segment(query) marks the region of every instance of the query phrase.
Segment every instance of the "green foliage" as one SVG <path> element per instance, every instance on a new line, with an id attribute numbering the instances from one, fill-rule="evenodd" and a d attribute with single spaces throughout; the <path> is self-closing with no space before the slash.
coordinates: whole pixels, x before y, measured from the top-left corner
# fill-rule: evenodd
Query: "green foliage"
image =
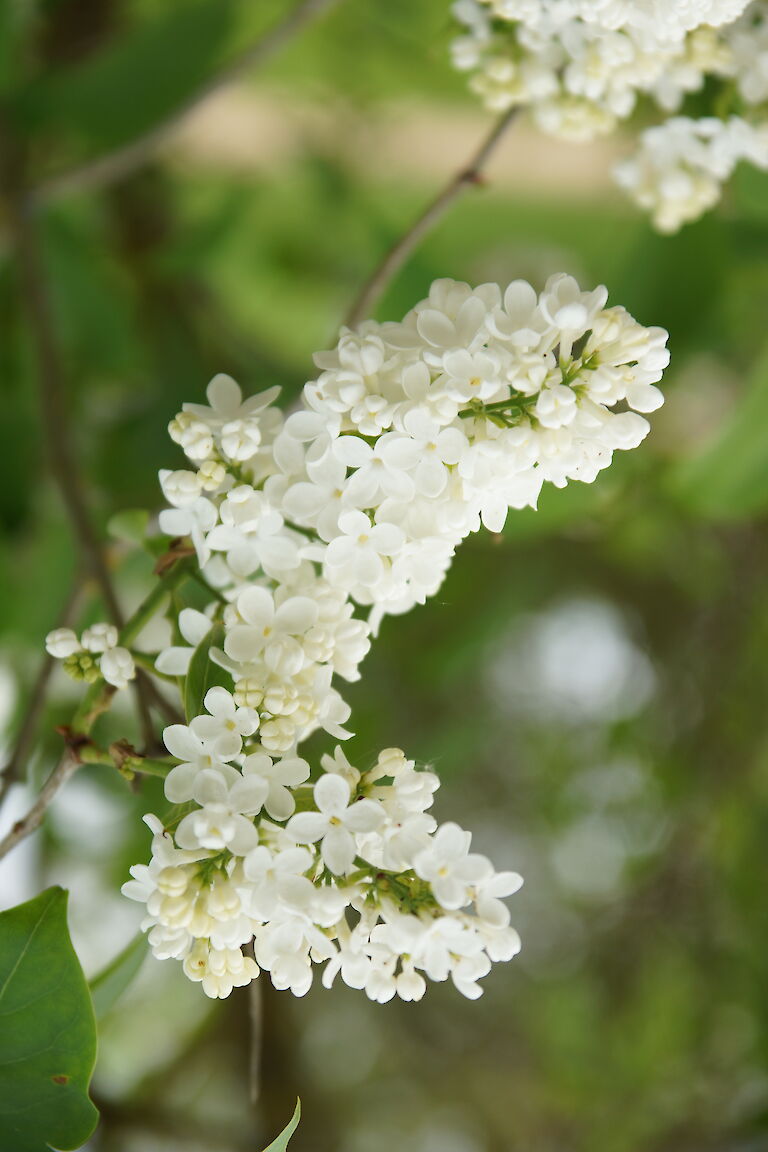
<path id="1" fill-rule="evenodd" d="M 111 536 L 124 542 L 138 546 L 144 545 L 150 518 L 149 512 L 145 509 L 127 509 L 112 516 L 108 522 L 107 529 Z"/>
<path id="2" fill-rule="evenodd" d="M 66 920 L 67 893 L 54 886 L 29 902 L 0 913 L 0 1130 L 10 1152 L 48 1152 L 51 1147 L 64 1150 L 78 1149 L 94 1129 L 98 1115 L 87 1094 L 96 1054 L 96 1029 L 88 988 L 70 940 Z"/>
<path id="3" fill-rule="evenodd" d="M 129 32 L 83 60 L 48 73 L 20 98 L 20 114 L 36 132 L 46 134 L 71 133 L 81 145 L 96 152 L 123 144 L 152 129 L 184 103 L 219 66 L 228 47 L 233 21 L 238 6 L 235 0 L 198 0 L 181 6 L 172 6 L 148 20 L 137 22 Z"/>
<path id="4" fill-rule="evenodd" d="M 301 1103 L 298 1098 L 296 1106 L 293 1116 L 286 1127 L 263 1152 L 286 1152 L 287 1147 L 291 1137 L 298 1126 L 301 1116 Z"/>
<path id="5" fill-rule="evenodd" d="M 90 992 L 96 1017 L 99 1022 L 113 1007 L 138 974 L 147 955 L 148 947 L 146 934 L 140 932 L 130 940 L 123 950 L 103 969 L 90 981 Z"/>
<path id="6" fill-rule="evenodd" d="M 752 370 L 742 399 L 708 446 L 694 457 L 679 464 L 671 475 L 672 488 L 695 514 L 720 519 L 744 519 L 766 510 L 768 503 L 768 360 L 768 348 Z"/>
<path id="7" fill-rule="evenodd" d="M 211 648 L 222 649 L 224 640 L 224 625 L 217 621 L 212 627 L 197 647 L 192 657 L 185 681 L 184 693 L 185 713 L 188 721 L 204 711 L 203 701 L 208 690 L 212 687 L 221 685 L 231 688 L 232 678 L 228 673 L 211 659 Z"/>

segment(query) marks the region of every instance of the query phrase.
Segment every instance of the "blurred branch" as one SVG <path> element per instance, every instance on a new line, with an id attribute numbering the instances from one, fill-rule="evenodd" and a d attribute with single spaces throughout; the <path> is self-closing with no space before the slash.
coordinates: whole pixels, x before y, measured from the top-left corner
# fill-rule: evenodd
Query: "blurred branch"
<path id="1" fill-rule="evenodd" d="M 51 803 L 58 792 L 79 766 L 79 761 L 74 751 L 68 751 L 62 758 L 46 780 L 33 805 L 23 817 L 14 824 L 9 832 L 0 842 L 0 859 L 7 855 L 18 844 L 29 836 L 40 826 Z"/>
<path id="2" fill-rule="evenodd" d="M 165 144 L 176 128 L 199 106 L 212 95 L 235 80 L 244 72 L 263 65 L 307 25 L 330 9 L 339 0 L 302 0 L 254 44 L 207 81 L 177 110 L 142 136 L 114 150 L 48 180 L 34 192 L 34 203 L 45 202 L 69 192 L 102 188 L 118 182 L 147 163 Z"/>
<path id="3" fill-rule="evenodd" d="M 248 1000 L 249 1036 L 249 1054 L 248 1069 L 250 1101 L 253 1106 L 257 1105 L 261 1092 L 262 1022 L 262 981 L 252 980 L 245 990 Z M 255 960 L 254 941 L 252 940 L 242 948 L 246 954 Z"/>
<path id="4" fill-rule="evenodd" d="M 58 792 L 83 761 L 91 744 L 89 735 L 98 717 L 108 709 L 116 689 L 100 680 L 88 689 L 78 707 L 70 727 L 63 730 L 67 744 L 65 753 L 44 784 L 34 803 L 25 815 L 13 825 L 10 831 L 0 842 L 0 860 L 19 843 L 34 832 L 41 824 L 48 808 Z M 162 602 L 189 573 L 189 566 L 182 560 L 172 564 L 121 629 L 119 640 L 125 646 L 130 646 L 158 609 Z"/>
<path id="5" fill-rule="evenodd" d="M 36 228 L 22 190 L 17 188 L 10 192 L 7 204 L 17 259 L 23 305 L 26 311 L 37 360 L 42 419 L 50 465 L 63 499 L 86 564 L 95 579 L 110 615 L 119 628 L 122 624 L 122 616 L 103 552 L 91 522 L 85 491 L 72 441 L 61 360 L 58 349 Z"/>
<path id="6" fill-rule="evenodd" d="M 120 629 L 124 621 L 102 547 L 91 520 L 85 488 L 74 447 L 69 418 L 61 356 L 59 352 L 37 229 L 23 185 L 18 176 L 7 192 L 7 206 L 15 248 L 22 296 L 37 358 L 41 415 L 51 469 L 62 497 L 86 566 L 96 582 L 112 621 Z M 149 751 L 156 744 L 146 691 L 146 678 L 140 672 L 135 687 L 137 707 L 143 739 Z M 18 168 L 23 173 L 23 157 Z M 10 169 L 10 157 L 5 158 Z"/>
<path id="7" fill-rule="evenodd" d="M 456 200 L 460 198 L 468 189 L 482 185 L 485 168 L 518 113 L 518 109 L 514 108 L 503 114 L 469 160 L 390 249 L 365 284 L 348 312 L 344 322 L 348 327 L 354 327 L 370 316 L 380 298 L 388 286 L 426 235 L 436 226 Z"/>
<path id="8" fill-rule="evenodd" d="M 102 682 L 92 686 L 83 698 L 75 716 L 71 728 L 67 730 L 67 749 L 44 783 L 34 802 L 26 814 L 15 823 L 5 837 L 0 842 L 0 860 L 21 842 L 33 833 L 41 824 L 50 805 L 59 791 L 80 765 L 79 747 L 87 740 L 87 735 L 98 717 L 108 708 L 115 691 L 113 687 Z"/>
<path id="9" fill-rule="evenodd" d="M 15 743 L 8 762 L 0 774 L 0 805 L 12 784 L 19 778 L 21 767 L 28 757 L 34 745 L 37 727 L 45 702 L 49 679 L 56 664 L 55 659 L 47 652 L 42 661 L 36 678 L 31 690 L 26 709 L 22 717 Z M 81 589 L 78 581 L 71 591 L 57 619 L 56 627 L 66 627 L 71 624 L 80 595 Z"/>

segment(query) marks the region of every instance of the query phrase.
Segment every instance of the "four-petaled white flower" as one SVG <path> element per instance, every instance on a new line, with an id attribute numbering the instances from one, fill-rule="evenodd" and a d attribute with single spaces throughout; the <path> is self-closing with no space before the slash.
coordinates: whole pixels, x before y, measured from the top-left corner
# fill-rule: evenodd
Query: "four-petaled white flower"
<path id="1" fill-rule="evenodd" d="M 371 800 L 363 799 L 350 803 L 351 789 L 345 778 L 330 772 L 319 779 L 314 787 L 314 799 L 319 811 L 300 813 L 292 817 L 287 826 L 288 833 L 299 843 L 305 844 L 319 842 L 322 859 L 330 871 L 337 875 L 343 875 L 352 869 L 356 853 L 356 835 L 371 832 L 381 825 L 385 814 L 380 805 Z"/>
<path id="2" fill-rule="evenodd" d="M 298 757 L 286 757 L 275 760 L 264 752 L 255 752 L 244 759 L 242 770 L 244 778 L 262 780 L 265 788 L 263 806 L 273 819 L 283 821 L 293 815 L 296 805 L 291 789 L 303 783 L 310 777 L 310 767 L 306 761 Z"/>
<path id="3" fill-rule="evenodd" d="M 470 886 L 481 882 L 492 874 L 492 869 L 487 857 L 469 853 L 471 834 L 454 823 L 446 823 L 437 830 L 429 846 L 418 853 L 414 860 L 414 869 L 421 878 L 429 882 L 438 901 L 446 909 L 460 909 L 468 903 L 470 898 Z"/>

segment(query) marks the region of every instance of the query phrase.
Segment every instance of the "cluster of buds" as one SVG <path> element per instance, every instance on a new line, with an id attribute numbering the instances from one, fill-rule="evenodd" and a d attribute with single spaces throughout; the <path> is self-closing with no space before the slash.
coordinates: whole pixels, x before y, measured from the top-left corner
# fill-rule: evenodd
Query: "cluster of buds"
<path id="1" fill-rule="evenodd" d="M 117 689 L 125 688 L 129 682 L 135 678 L 136 672 L 134 658 L 128 649 L 119 645 L 119 635 L 116 627 L 107 623 L 96 623 L 83 631 L 79 639 L 71 628 L 60 628 L 48 633 L 45 643 L 46 649 L 51 656 L 62 661 L 65 672 L 77 681 L 93 684 L 101 678 Z"/>

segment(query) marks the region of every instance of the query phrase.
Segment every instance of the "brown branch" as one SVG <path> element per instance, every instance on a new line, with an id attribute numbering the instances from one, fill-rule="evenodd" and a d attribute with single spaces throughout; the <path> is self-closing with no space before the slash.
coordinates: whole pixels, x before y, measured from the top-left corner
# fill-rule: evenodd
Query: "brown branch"
<path id="1" fill-rule="evenodd" d="M 46 653 L 30 693 L 26 709 L 22 717 L 15 743 L 9 758 L 0 775 L 0 805 L 12 784 L 19 779 L 22 765 L 28 757 L 34 744 L 37 726 L 44 707 L 49 680 L 56 663 L 55 659 Z M 81 592 L 81 588 L 78 581 L 73 588 L 57 619 L 56 627 L 66 627 L 71 624 Z"/>
<path id="2" fill-rule="evenodd" d="M 19 843 L 30 835 L 40 826 L 51 803 L 58 792 L 80 765 L 75 751 L 68 750 L 53 770 L 43 785 L 33 805 L 23 817 L 14 824 L 9 832 L 0 842 L 0 859 L 7 855 Z"/>
<path id="3" fill-rule="evenodd" d="M 239 77 L 243 72 L 263 65 L 308 24 L 333 6 L 338 0 L 301 0 L 297 5 L 254 44 L 222 69 L 218 74 L 205 82 L 186 102 L 163 121 L 138 138 L 89 162 L 48 179 L 34 194 L 35 203 L 45 202 L 74 190 L 102 188 L 118 182 L 147 163 L 160 151 L 174 131 L 192 112 L 210 96 Z"/>
<path id="4" fill-rule="evenodd" d="M 14 823 L 11 829 L 0 842 L 0 860 L 22 841 L 32 834 L 41 824 L 47 811 L 58 792 L 81 764 L 81 750 L 89 743 L 88 734 L 99 716 L 108 708 L 115 691 L 113 686 L 98 682 L 91 687 L 82 700 L 73 720 L 72 726 L 66 729 L 60 729 L 66 740 L 66 751 L 44 783 L 33 804 L 24 816 Z"/>
<path id="5" fill-rule="evenodd" d="M 384 291 L 426 235 L 436 226 L 456 200 L 469 189 L 481 185 L 484 169 L 510 126 L 517 116 L 518 109 L 514 108 L 503 114 L 464 167 L 449 182 L 402 236 L 391 247 L 363 287 L 345 318 L 345 325 L 354 327 L 370 316 Z"/>
<path id="6" fill-rule="evenodd" d="M 64 503 L 87 568 L 96 582 L 111 619 L 118 628 L 122 628 L 124 621 L 101 543 L 93 526 L 70 425 L 64 376 L 36 224 L 24 186 L 24 156 L 12 156 L 12 142 L 5 155 L 8 212 L 16 255 L 22 299 L 37 358 L 41 416 L 50 466 Z M 146 677 L 139 673 L 134 689 L 140 728 L 148 752 L 157 745 L 151 717 Z"/>

